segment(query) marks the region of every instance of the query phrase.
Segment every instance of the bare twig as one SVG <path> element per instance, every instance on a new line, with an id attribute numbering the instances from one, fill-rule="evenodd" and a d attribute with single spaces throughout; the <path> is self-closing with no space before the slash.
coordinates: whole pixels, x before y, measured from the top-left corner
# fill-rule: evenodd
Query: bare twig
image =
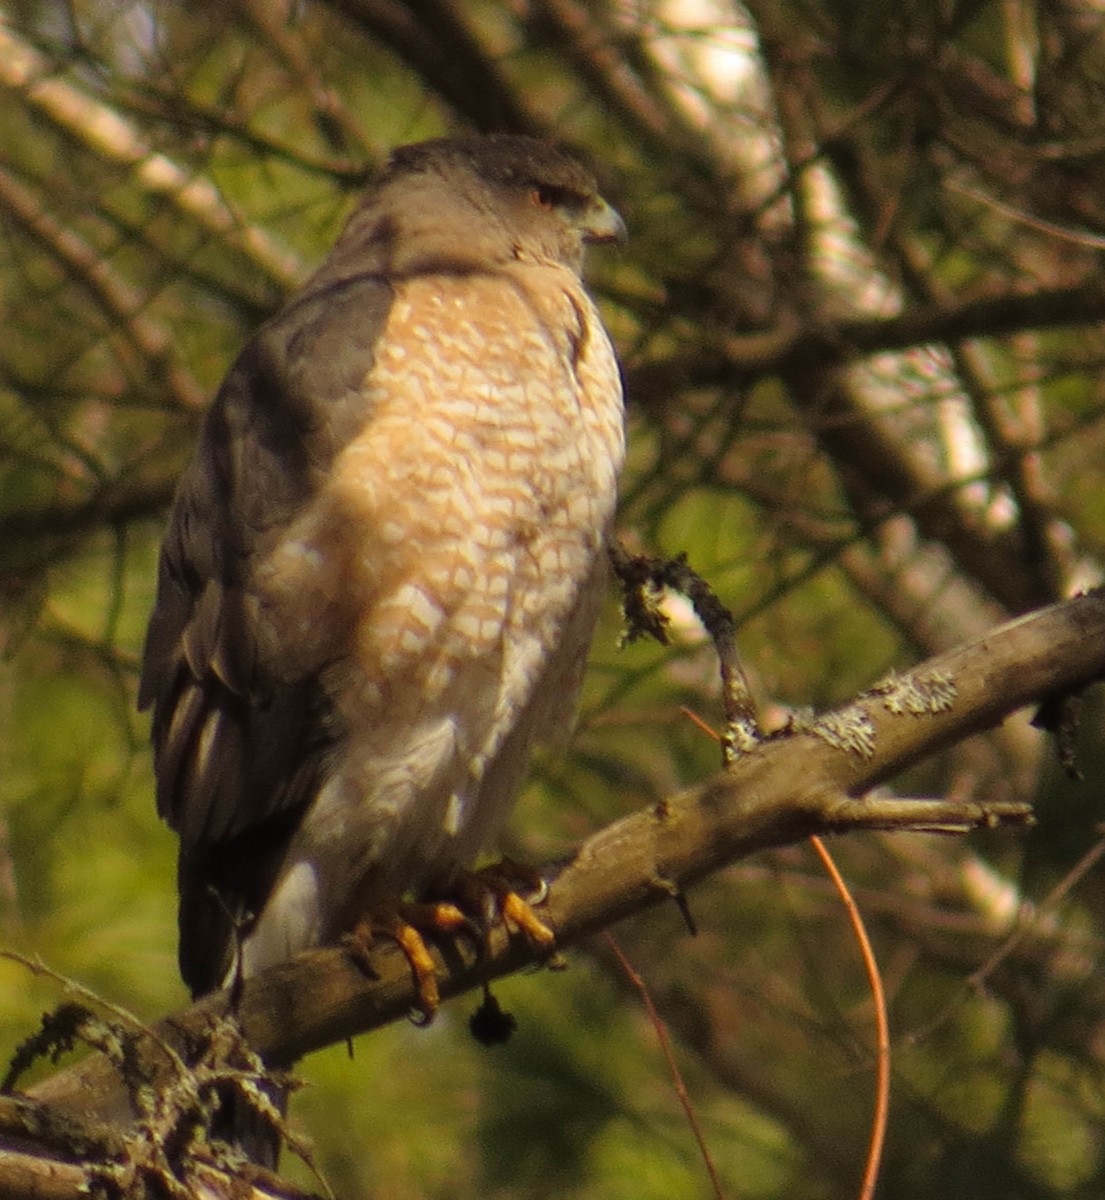
<path id="1" fill-rule="evenodd" d="M 644 632 L 662 642 L 666 642 L 666 621 L 652 600 L 654 593 L 667 589 L 679 592 L 690 601 L 700 622 L 712 641 L 718 658 L 726 731 L 721 740 L 724 766 L 730 764 L 741 754 L 751 750 L 759 741 L 760 731 L 754 698 L 741 661 L 736 641 L 737 624 L 732 614 L 719 599 L 705 579 L 690 567 L 684 555 L 665 560 L 645 555 L 631 555 L 615 540 L 610 547 L 610 559 L 624 592 L 624 605 L 630 641 Z"/>
<path id="2" fill-rule="evenodd" d="M 683 1109 L 710 1179 L 712 1192 L 716 1200 L 724 1200 L 724 1194 L 717 1171 L 673 1051 L 666 1027 L 655 1006 L 645 981 L 629 961 L 614 938 L 608 933 L 604 939 L 628 979 L 638 991 L 656 1035 L 675 1088 L 676 1094 Z"/>
<path id="3" fill-rule="evenodd" d="M 876 1031 L 876 1064 L 877 1070 L 875 1104 L 869 1148 L 858 1200 L 871 1200 L 877 1186 L 888 1122 L 890 1087 L 891 1044 L 885 994 L 881 975 L 862 916 L 848 886 L 821 838 L 813 836 L 810 840 L 845 907 L 861 953 L 874 1007 Z"/>

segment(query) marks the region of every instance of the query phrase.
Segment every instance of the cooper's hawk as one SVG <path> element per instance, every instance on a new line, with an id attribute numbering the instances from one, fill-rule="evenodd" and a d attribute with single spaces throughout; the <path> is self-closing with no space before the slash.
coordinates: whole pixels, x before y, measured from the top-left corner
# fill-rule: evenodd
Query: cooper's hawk
<path id="1" fill-rule="evenodd" d="M 157 599 L 147 636 L 139 704 L 152 707 L 159 811 L 179 834 L 180 964 L 196 995 L 226 984 L 238 964 L 245 976 L 340 935 L 373 906 L 425 888 L 471 860 L 492 838 L 512 805 L 535 737 L 567 720 L 596 615 L 604 546 L 623 454 L 623 399 L 613 349 L 580 279 L 583 243 L 620 238 L 624 228 L 586 170 L 559 149 L 525 137 L 499 136 L 435 140 L 397 150 L 351 217 L 326 261 L 294 299 L 249 341 L 221 386 L 176 496 L 161 557 Z"/>

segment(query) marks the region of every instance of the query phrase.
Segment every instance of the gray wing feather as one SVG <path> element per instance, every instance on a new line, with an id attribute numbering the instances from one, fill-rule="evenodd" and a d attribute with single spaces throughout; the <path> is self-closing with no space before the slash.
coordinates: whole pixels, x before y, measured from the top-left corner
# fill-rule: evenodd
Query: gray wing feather
<path id="1" fill-rule="evenodd" d="M 196 452 L 179 484 L 161 554 L 157 598 L 148 628 L 139 696 L 140 708 L 152 707 L 158 810 L 180 836 L 181 964 L 186 980 L 197 994 L 217 985 L 231 958 L 235 920 L 262 907 L 298 813 L 311 801 L 341 729 L 335 727 L 319 677 L 325 664 L 298 664 L 294 678 L 277 658 L 249 584 L 257 563 L 318 488 L 335 456 L 369 420 L 364 384 L 391 301 L 391 286 L 377 275 L 322 281 L 264 326 L 240 354 L 213 403 Z"/>

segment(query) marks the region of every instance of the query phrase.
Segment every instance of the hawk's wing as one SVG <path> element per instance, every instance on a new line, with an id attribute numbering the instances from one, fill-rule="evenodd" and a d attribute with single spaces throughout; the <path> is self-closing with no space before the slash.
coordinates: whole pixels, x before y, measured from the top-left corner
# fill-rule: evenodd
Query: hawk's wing
<path id="1" fill-rule="evenodd" d="M 392 298 L 391 286 L 377 274 L 322 280 L 260 330 L 235 361 L 206 420 L 198 451 L 180 481 L 162 551 L 156 604 L 148 630 L 139 697 L 140 707 L 152 706 L 158 810 L 180 835 L 181 965 L 185 979 L 196 993 L 218 986 L 232 959 L 234 921 L 262 906 L 295 819 L 314 794 L 328 752 L 341 735 L 328 711 L 318 676 L 326 664 L 283 652 L 251 587 L 252 570 L 315 492 L 335 456 L 370 419 L 363 383 Z"/>

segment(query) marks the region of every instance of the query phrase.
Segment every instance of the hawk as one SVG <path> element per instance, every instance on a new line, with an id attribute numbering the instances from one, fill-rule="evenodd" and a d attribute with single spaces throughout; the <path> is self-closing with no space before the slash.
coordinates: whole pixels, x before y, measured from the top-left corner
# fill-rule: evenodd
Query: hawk
<path id="1" fill-rule="evenodd" d="M 580 278 L 584 243 L 621 239 L 625 228 L 584 167 L 561 149 L 527 137 L 505 136 L 444 138 L 399 148 L 369 188 L 322 266 L 240 352 L 206 416 L 197 450 L 179 483 L 161 553 L 156 601 L 148 629 L 138 703 L 151 708 L 158 810 L 179 836 L 179 956 L 183 978 L 196 996 L 339 937 L 374 907 L 445 881 L 491 842 L 513 804 L 535 739 L 569 720 L 596 616 L 624 442 L 622 389 L 612 345 Z"/>

